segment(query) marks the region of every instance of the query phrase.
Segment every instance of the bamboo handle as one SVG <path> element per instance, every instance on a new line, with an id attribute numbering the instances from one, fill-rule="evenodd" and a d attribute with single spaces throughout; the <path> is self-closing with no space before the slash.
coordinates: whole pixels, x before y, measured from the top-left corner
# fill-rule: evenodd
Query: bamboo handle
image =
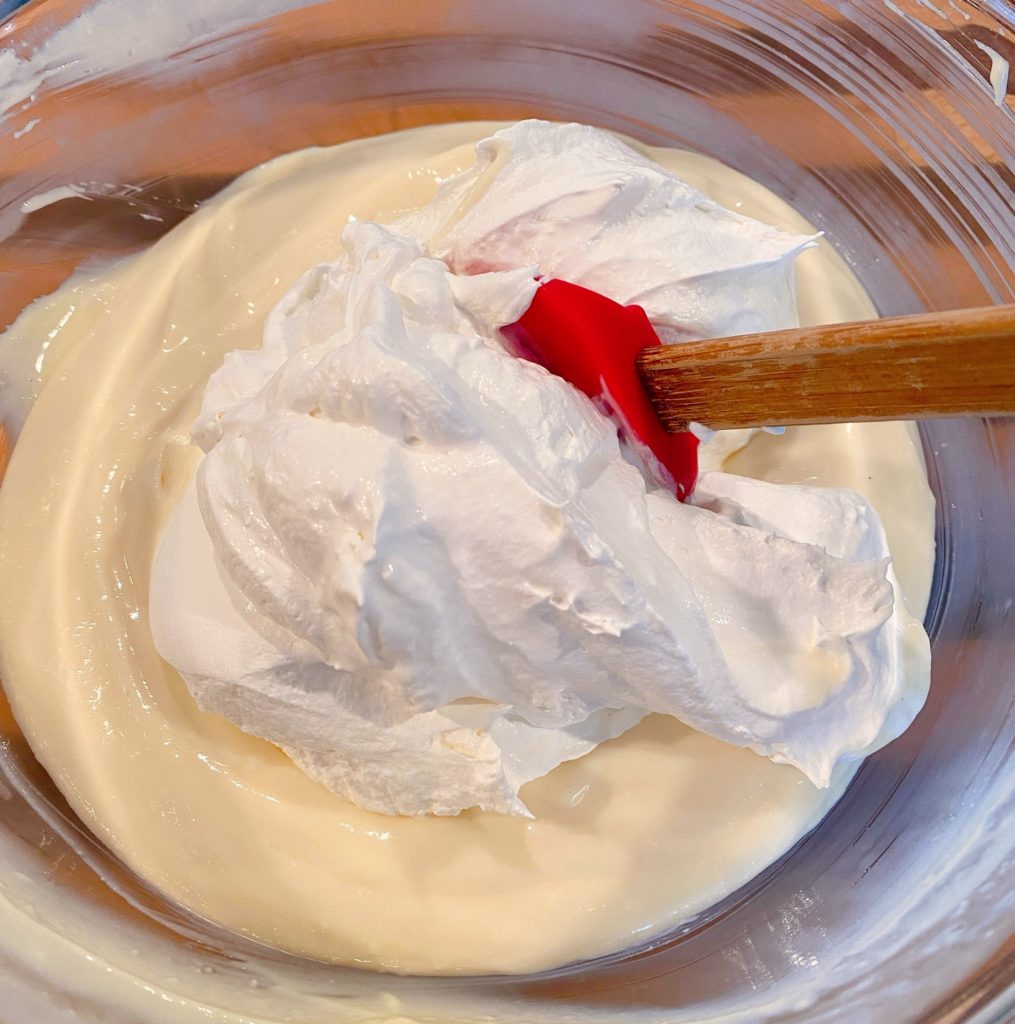
<path id="1" fill-rule="evenodd" d="M 755 426 L 920 418 L 972 414 L 988 416 L 1015 413 L 1015 304 L 815 327 L 662 346 L 643 350 L 638 361 L 643 381 L 663 424 L 671 431 L 682 429 L 691 420 L 715 429 Z"/>

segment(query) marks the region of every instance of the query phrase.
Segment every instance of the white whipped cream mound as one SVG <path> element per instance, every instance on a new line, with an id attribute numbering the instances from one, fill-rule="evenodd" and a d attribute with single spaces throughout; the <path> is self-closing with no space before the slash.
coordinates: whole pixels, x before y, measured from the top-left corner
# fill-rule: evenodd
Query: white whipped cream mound
<path id="1" fill-rule="evenodd" d="M 149 617 L 157 649 L 182 674 L 199 705 L 282 747 L 310 776 L 365 808 L 392 814 L 453 814 L 469 807 L 525 815 L 519 787 L 629 728 L 650 712 L 674 715 L 692 727 L 798 768 L 825 787 L 838 764 L 864 756 L 905 729 L 922 703 L 927 684 L 927 639 L 896 593 L 883 532 L 873 509 L 855 492 L 774 485 L 712 472 L 702 478 L 691 506 L 653 488 L 621 450 L 613 424 L 571 385 L 503 350 L 497 328 L 519 317 L 534 293 L 536 266 L 630 301 L 607 281 L 611 264 L 620 283 L 637 277 L 669 322 L 699 333 L 734 322 L 783 327 L 792 299 L 791 254 L 802 241 L 728 213 L 602 132 L 525 123 L 480 144 L 508 167 L 522 144 L 573 154 L 560 140 L 572 134 L 607 153 L 613 169 L 566 167 L 575 197 L 512 207 L 489 172 L 450 205 L 462 182 L 453 178 L 430 208 L 394 231 L 366 222 L 347 226 L 339 259 L 309 271 L 269 315 L 261 349 L 231 353 L 211 380 L 192 436 L 206 453 L 160 544 L 153 569 Z M 586 234 L 590 195 L 610 206 L 627 189 L 633 194 L 613 212 L 645 206 L 668 225 L 659 237 L 679 236 L 673 210 L 721 225 L 704 233 L 710 253 L 687 256 L 695 276 L 712 275 L 715 291 L 701 304 L 694 289 L 666 288 L 678 258 L 662 255 L 655 289 L 648 266 L 635 272 L 589 235 L 586 278 L 579 259 L 551 271 L 527 242 L 510 259 L 494 260 L 483 239 L 498 232 L 516 241 L 538 234 L 530 219 Z M 739 266 L 746 282 L 768 275 L 775 298 L 735 286 Z M 489 206 L 505 202 L 501 225 Z M 475 272 L 496 262 L 515 268 Z"/>
<path id="2" fill-rule="evenodd" d="M 432 203 L 394 224 L 395 229 L 424 241 L 430 253 L 464 274 L 537 264 L 542 276 L 560 278 L 596 291 L 624 304 L 640 304 L 665 341 L 688 340 L 798 327 L 793 261 L 800 252 L 814 244 L 814 237 L 793 235 L 728 210 L 609 133 L 580 124 L 556 125 L 529 119 L 478 142 L 476 165 L 444 183 Z"/>

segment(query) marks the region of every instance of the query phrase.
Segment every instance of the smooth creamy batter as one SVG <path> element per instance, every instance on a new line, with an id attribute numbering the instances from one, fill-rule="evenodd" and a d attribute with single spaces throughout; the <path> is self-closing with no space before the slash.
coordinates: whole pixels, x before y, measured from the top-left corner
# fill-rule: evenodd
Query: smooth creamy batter
<path id="1" fill-rule="evenodd" d="M 106 275 L 87 275 L 30 310 L 5 340 L 21 401 L 5 412 L 16 420 L 32 402 L 40 375 L 47 383 L 21 436 L 0 500 L 0 556 L 6 580 L 0 606 L 2 669 L 16 713 L 36 752 L 87 823 L 136 870 L 194 911 L 252 936 L 309 956 L 412 972 L 528 971 L 633 945 L 704 908 L 757 873 L 820 819 L 847 779 L 820 793 L 797 772 L 657 717 L 522 790 L 534 821 L 473 812 L 445 820 L 391 818 L 356 809 L 305 777 L 280 751 L 197 709 L 179 679 L 154 653 L 146 621 L 148 570 L 161 525 L 193 470 L 197 454 L 186 440 L 206 378 L 229 349 L 257 345 L 265 313 L 305 268 L 333 255 L 348 217 L 387 219 L 428 200 L 436 181 L 472 162 L 471 144 L 489 125 L 433 128 L 286 157 L 253 171 L 144 255 Z M 773 479 L 851 486 L 869 496 L 884 520 L 903 590 L 915 615 L 925 608 L 933 559 L 933 509 L 915 436 L 904 424 L 810 428 L 752 442 L 728 468 Z M 652 156 L 727 206 L 800 232 L 808 229 L 786 206 L 739 175 L 694 154 L 653 151 Z M 843 263 L 824 245 L 799 260 L 802 322 L 861 318 L 874 313 Z"/>

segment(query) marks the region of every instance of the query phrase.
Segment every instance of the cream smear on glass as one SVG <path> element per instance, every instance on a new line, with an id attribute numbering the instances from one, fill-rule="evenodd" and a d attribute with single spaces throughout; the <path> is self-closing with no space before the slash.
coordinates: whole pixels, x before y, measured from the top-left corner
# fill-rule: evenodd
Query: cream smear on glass
<path id="1" fill-rule="evenodd" d="M 427 128 L 283 157 L 250 172 L 147 252 L 107 272 L 84 272 L 27 311 L 4 339 L 7 417 L 16 428 L 30 407 L 0 497 L 0 553 L 6 584 L 0 595 L 2 671 L 17 716 L 36 753 L 86 823 L 133 869 L 193 911 L 249 936 L 307 956 L 410 973 L 524 972 L 607 953 L 644 940 L 693 915 L 750 879 L 817 823 L 849 781 L 843 771 L 821 792 L 796 771 L 657 715 L 522 789 L 532 820 L 474 811 L 443 819 L 380 816 L 345 802 L 305 775 L 277 748 L 196 707 L 184 684 L 153 650 L 147 619 L 149 569 L 158 537 L 200 458 L 188 439 L 205 382 L 227 351 L 258 345 L 265 314 L 305 269 L 334 256 L 349 218 L 391 220 L 429 201 L 438 182 L 473 163 L 473 142 L 491 131 L 490 125 L 467 124 Z M 783 438 L 754 438 L 725 468 L 771 480 L 852 487 L 869 498 L 882 518 L 906 603 L 917 617 L 925 610 L 933 561 L 933 507 L 915 434 L 905 423 L 794 429 Z M 696 154 L 653 149 L 650 156 L 723 204 L 798 233 L 811 231 L 789 207 L 744 177 Z M 823 242 L 799 259 L 798 284 L 802 322 L 856 319 L 875 314 L 850 272 Z"/>

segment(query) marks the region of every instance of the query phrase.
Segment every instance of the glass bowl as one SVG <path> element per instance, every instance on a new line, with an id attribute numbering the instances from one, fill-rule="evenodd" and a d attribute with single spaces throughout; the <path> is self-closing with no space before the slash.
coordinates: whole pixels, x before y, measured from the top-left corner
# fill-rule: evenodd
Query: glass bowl
<path id="1" fill-rule="evenodd" d="M 80 264 L 145 247 L 245 169 L 283 152 L 434 122 L 531 116 L 587 121 L 653 143 L 696 148 L 756 177 L 827 232 L 885 315 L 1015 300 L 1014 129 L 1000 89 L 1015 13 L 1004 0 L 613 0 L 583 4 L 555 0 L 264 1 L 140 5 L 118 0 L 35 0 L 0 26 L 0 325 Z M 1015 428 L 1012 421 L 951 420 L 922 428 L 930 476 L 939 502 L 938 561 L 928 624 L 933 639 L 934 677 L 930 700 L 911 731 L 867 762 L 842 800 L 812 834 L 749 886 L 648 948 L 530 978 L 402 979 L 302 961 L 240 939 L 167 904 L 87 834 L 36 762 L 9 712 L 0 707 L 0 1018 L 4 1021 L 341 1021 L 391 1019 L 541 1021 L 586 1020 L 850 1022 L 1003 1021 L 1015 1011 L 1015 526 Z"/>

